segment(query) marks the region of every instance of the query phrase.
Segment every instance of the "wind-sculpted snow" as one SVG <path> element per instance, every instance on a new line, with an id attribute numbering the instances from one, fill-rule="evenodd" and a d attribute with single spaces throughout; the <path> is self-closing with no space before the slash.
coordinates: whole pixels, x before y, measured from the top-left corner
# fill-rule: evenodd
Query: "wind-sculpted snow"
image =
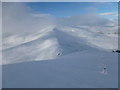
<path id="1" fill-rule="evenodd" d="M 95 49 L 95 47 L 105 50 L 110 50 L 117 49 L 118 47 L 118 36 L 113 33 L 114 31 L 117 32 L 117 29 L 112 28 L 113 30 L 110 29 L 108 32 L 108 30 L 104 31 L 106 30 L 102 31 L 104 30 L 99 30 L 98 26 L 96 31 L 94 27 L 89 28 L 88 26 L 81 26 L 79 27 L 59 27 L 60 29 L 70 34 L 71 34 L 76 37 L 79 37 L 79 39 L 81 38 L 88 43 L 86 44 L 90 44 L 89 45 L 94 47 Z"/>
<path id="2" fill-rule="evenodd" d="M 21 40 L 17 39 L 19 43 L 18 44 L 15 40 L 15 45 L 13 45 L 10 47 L 3 49 L 3 64 L 8 64 L 13 63 L 30 61 L 35 60 L 47 60 L 56 58 L 60 56 L 66 55 L 72 53 L 86 50 L 99 49 L 107 50 L 112 51 L 112 49 L 116 49 L 117 45 L 117 37 L 113 37 L 104 35 L 105 34 L 100 34 L 94 31 L 94 32 L 89 30 L 87 27 L 58 27 L 52 26 L 41 30 L 38 32 L 31 35 L 28 34 L 28 36 L 20 37 L 25 39 L 24 40 L 23 43 Z M 10 37 L 9 39 L 11 39 Z M 15 39 L 14 37 L 13 39 Z M 14 44 L 14 42 L 12 43 Z"/>
<path id="3" fill-rule="evenodd" d="M 3 64 L 8 64 L 12 63 L 23 62 L 35 60 L 42 60 L 53 59 L 58 57 L 61 56 L 75 52 L 77 52 L 87 50 L 94 49 L 85 43 L 87 42 L 85 42 L 81 37 L 81 39 L 63 31 L 58 30 L 57 28 L 53 28 L 51 31 L 49 27 L 49 30 L 44 32 L 41 32 L 38 36 L 40 37 L 34 40 L 29 40 L 29 42 L 26 42 L 22 44 L 3 50 Z M 9 54 L 10 53 L 12 54 Z M 5 57 L 6 56 L 8 57 Z"/>

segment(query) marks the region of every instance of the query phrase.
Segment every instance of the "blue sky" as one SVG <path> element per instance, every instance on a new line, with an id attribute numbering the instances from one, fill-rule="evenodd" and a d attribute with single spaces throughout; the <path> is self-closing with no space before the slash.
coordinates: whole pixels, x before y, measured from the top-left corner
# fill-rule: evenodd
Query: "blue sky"
<path id="1" fill-rule="evenodd" d="M 99 2 L 33 2 L 29 3 L 25 3 L 28 4 L 26 5 L 32 8 L 34 13 L 43 13 L 50 14 L 57 17 L 65 17 L 77 15 L 81 14 L 90 13 L 96 13 L 101 14 L 99 13 L 104 13 L 103 15 L 104 17 L 113 18 L 111 17 L 115 18 L 116 16 L 111 13 L 119 12 L 118 11 L 117 2 L 105 2 L 107 3 L 103 2 L 105 3 Z M 107 13 L 107 17 L 106 15 Z"/>

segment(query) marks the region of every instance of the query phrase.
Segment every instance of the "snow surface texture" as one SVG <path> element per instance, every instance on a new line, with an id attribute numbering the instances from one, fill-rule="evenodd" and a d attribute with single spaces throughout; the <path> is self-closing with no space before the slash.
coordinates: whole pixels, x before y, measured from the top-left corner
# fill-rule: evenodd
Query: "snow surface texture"
<path id="1" fill-rule="evenodd" d="M 116 22 L 111 20 L 107 20 L 96 15 L 90 14 L 83 16 L 74 16 L 67 18 L 55 18 L 48 14 L 30 14 L 28 8 L 23 4 L 12 4 L 14 5 L 7 4 L 3 5 L 3 45 L 3 49 L 1 49 L 3 53 L 3 60 L 1 64 L 3 64 L 3 88 L 117 88 L 118 86 L 118 54 L 111 51 L 118 48 L 117 43 L 118 38 L 117 33 L 117 26 Z M 94 16 L 94 21 L 93 19 Z"/>
<path id="2" fill-rule="evenodd" d="M 70 54 L 51 61 L 47 60 L 46 61 L 28 62 L 21 63 L 15 64 L 4 65 L 3 68 L 3 87 L 9 87 L 20 88 L 20 87 L 27 88 L 25 87 L 34 88 L 102 88 L 116 88 L 118 84 L 118 78 L 117 70 L 118 72 L 117 61 L 117 54 L 110 53 L 106 52 L 94 51 L 82 51 L 84 52 L 79 52 Z M 107 73 L 103 73 L 104 63 L 107 65 Z M 100 57 L 104 55 L 105 56 L 102 61 L 102 58 Z"/>

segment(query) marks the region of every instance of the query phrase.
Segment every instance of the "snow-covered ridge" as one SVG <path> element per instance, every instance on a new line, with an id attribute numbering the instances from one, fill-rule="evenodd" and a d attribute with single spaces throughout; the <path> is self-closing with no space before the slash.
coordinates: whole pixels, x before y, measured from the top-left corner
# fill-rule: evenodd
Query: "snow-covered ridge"
<path id="1" fill-rule="evenodd" d="M 3 29 L 4 27 L 3 34 L 3 41 L 2 45 L 3 57 L 3 64 L 7 64 L 14 63 L 29 61 L 36 60 L 45 60 L 52 59 L 70 54 L 74 52 L 84 51 L 85 50 L 98 49 L 106 51 L 111 51 L 118 48 L 118 38 L 116 33 L 118 33 L 117 28 L 117 24 L 116 20 L 110 20 L 99 16 L 99 15 L 91 13 L 81 15 L 77 15 L 68 17 L 61 18 L 57 18 L 49 14 L 39 13 L 40 14 L 32 13 L 30 11 L 26 5 L 21 3 L 16 3 L 10 4 L 4 3 L 3 6 Z"/>
<path id="2" fill-rule="evenodd" d="M 60 27 L 50 26 L 52 27 L 48 27 L 41 30 L 36 33 L 34 33 L 30 35 L 29 34 L 20 38 L 25 38 L 22 40 L 18 38 L 18 39 L 15 38 L 15 37 L 11 36 L 8 41 L 14 41 L 12 42 L 8 42 L 6 43 L 6 40 L 3 44 L 4 47 L 5 42 L 9 47 L 7 47 L 3 49 L 3 64 L 8 64 L 13 63 L 30 61 L 35 60 L 48 60 L 56 58 L 60 56 L 65 56 L 63 55 L 69 54 L 74 52 L 78 52 L 80 51 L 97 49 L 110 50 L 114 49 L 118 46 L 116 44 L 117 40 L 116 37 L 112 37 L 102 34 L 94 32 L 90 30 L 89 31 L 87 27 Z M 18 41 L 11 40 L 12 39 L 11 38 L 13 39 L 14 39 Z M 10 53 L 12 54 L 9 54 Z M 5 57 L 6 56 L 8 57 Z"/>
<path id="3" fill-rule="evenodd" d="M 93 31 L 91 29 L 87 29 L 87 27 L 68 27 L 64 26 L 59 27 L 53 26 L 52 27 L 48 27 L 31 34 L 31 38 L 28 38 L 29 34 L 25 35 L 26 41 L 18 41 L 21 43 L 12 43 L 15 44 L 11 47 L 3 49 L 3 87 L 6 88 L 60 88 L 117 88 L 118 86 L 118 54 L 116 53 L 111 52 L 111 50 L 116 48 L 116 41 L 117 37 L 110 36 Z"/>

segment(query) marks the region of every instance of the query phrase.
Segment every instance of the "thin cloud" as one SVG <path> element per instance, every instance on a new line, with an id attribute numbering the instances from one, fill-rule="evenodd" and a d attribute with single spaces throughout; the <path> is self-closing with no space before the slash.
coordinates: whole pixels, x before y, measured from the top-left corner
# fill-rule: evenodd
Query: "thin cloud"
<path id="1" fill-rule="evenodd" d="M 113 15 L 117 16 L 118 15 L 117 12 L 106 12 L 104 13 L 100 13 L 100 15 Z"/>

